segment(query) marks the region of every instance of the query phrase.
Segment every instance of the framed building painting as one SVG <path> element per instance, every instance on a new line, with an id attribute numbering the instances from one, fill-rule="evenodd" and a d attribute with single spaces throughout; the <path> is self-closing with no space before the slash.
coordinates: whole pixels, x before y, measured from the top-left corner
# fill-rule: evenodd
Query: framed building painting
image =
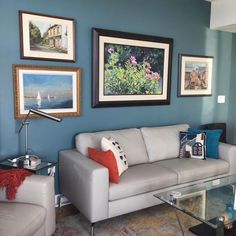
<path id="1" fill-rule="evenodd" d="M 20 35 L 20 54 L 22 59 L 52 60 L 56 61 L 75 62 L 75 21 L 69 18 L 39 14 L 23 11 L 19 11 Z"/>
<path id="2" fill-rule="evenodd" d="M 166 105 L 170 104 L 170 87 L 171 65 L 172 55 L 173 39 L 160 37 L 136 34 L 108 30 L 93 28 L 93 73 L 92 96 L 92 107 L 134 106 L 141 105 Z"/>
<path id="3" fill-rule="evenodd" d="M 213 61 L 213 57 L 207 56 L 203 56 L 187 55 L 181 54 L 179 57 L 179 77 L 178 96 L 210 96 L 212 93 L 212 73 Z"/>
<path id="4" fill-rule="evenodd" d="M 13 65 L 14 93 L 15 118 L 25 118 L 31 108 L 38 109 L 50 114 L 54 114 L 60 117 L 65 116 L 80 116 L 80 69 L 72 67 L 61 67 L 26 65 Z M 38 116 L 30 113 L 30 117 L 38 117 Z"/>

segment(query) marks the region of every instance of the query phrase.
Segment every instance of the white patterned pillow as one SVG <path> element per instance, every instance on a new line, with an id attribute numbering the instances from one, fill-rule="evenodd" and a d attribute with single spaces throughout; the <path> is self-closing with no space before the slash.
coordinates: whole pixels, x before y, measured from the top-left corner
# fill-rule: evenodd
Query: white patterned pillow
<path id="1" fill-rule="evenodd" d="M 116 159 L 118 170 L 119 176 L 128 168 L 128 164 L 127 160 L 126 155 L 122 148 L 118 142 L 112 138 L 106 139 L 108 138 L 103 137 L 101 141 L 101 148 L 104 152 L 105 151 L 111 150 L 113 153 Z"/>

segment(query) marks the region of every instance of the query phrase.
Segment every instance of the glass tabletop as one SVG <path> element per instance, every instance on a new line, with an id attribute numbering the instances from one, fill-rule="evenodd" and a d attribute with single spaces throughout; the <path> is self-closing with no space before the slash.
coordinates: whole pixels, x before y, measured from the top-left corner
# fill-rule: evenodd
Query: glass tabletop
<path id="1" fill-rule="evenodd" d="M 156 197 L 174 207 L 203 222 L 216 229 L 218 225 L 219 220 L 223 222 L 225 226 L 230 228 L 236 220 L 236 196 L 235 192 L 236 182 L 236 175 L 231 175 L 233 176 L 229 176 L 208 181 L 193 185 L 159 193 L 154 195 Z"/>
<path id="2" fill-rule="evenodd" d="M 41 160 L 41 163 L 35 166 L 25 165 L 20 168 L 22 168 L 27 169 L 34 172 L 37 172 L 42 170 L 48 168 L 55 166 L 56 164 L 55 162 L 51 162 L 50 160 L 50 162 L 43 160 Z M 4 160 L 0 162 L 0 166 L 12 168 L 16 168 L 20 167 L 19 164 L 19 162 L 16 162 L 14 163 L 7 160 Z"/>

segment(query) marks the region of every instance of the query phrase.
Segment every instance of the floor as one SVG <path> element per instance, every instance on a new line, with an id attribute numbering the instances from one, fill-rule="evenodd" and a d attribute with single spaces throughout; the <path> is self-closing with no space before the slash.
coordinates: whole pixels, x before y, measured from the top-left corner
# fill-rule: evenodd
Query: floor
<path id="1" fill-rule="evenodd" d="M 198 221 L 190 217 L 183 213 L 178 211 L 171 207 L 165 204 L 145 209 L 135 212 L 113 218 L 96 223 L 95 228 L 95 236 L 184 236 L 195 236 L 190 232 L 189 232 L 188 228 L 199 223 Z M 89 222 L 71 205 L 66 206 L 56 210 L 57 214 L 57 226 L 56 231 L 53 236 L 89 236 L 90 226 Z"/>

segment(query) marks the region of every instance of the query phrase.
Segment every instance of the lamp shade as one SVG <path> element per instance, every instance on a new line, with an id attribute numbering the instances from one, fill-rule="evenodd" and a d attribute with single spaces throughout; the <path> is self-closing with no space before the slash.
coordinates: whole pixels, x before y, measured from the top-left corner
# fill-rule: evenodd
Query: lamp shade
<path id="1" fill-rule="evenodd" d="M 55 121 L 60 122 L 62 121 L 62 119 L 51 115 L 45 112 L 38 110 L 34 109 L 30 109 L 29 112 L 29 113 L 33 113 L 44 117 Z"/>

